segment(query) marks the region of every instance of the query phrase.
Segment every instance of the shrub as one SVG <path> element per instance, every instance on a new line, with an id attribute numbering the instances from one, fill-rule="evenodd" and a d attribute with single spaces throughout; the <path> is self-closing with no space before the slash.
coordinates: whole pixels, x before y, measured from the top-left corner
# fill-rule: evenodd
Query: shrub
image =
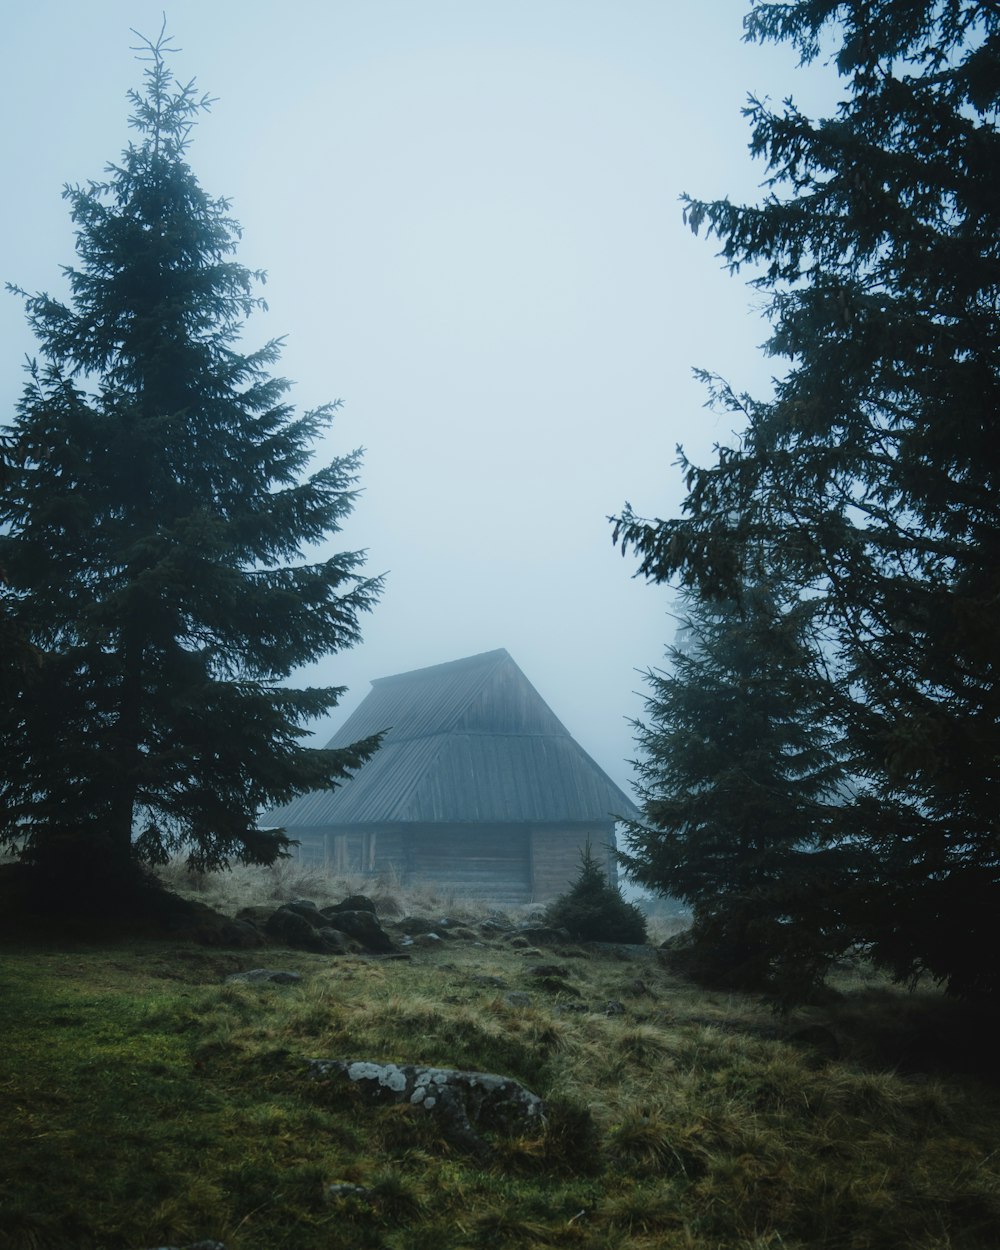
<path id="1" fill-rule="evenodd" d="M 579 875 L 571 887 L 548 907 L 545 914 L 546 924 L 566 929 L 574 939 L 630 943 L 644 943 L 647 937 L 645 919 L 640 909 L 623 898 L 618 888 L 610 883 L 604 870 L 594 855 L 589 840 L 581 853 L 581 863 Z"/>

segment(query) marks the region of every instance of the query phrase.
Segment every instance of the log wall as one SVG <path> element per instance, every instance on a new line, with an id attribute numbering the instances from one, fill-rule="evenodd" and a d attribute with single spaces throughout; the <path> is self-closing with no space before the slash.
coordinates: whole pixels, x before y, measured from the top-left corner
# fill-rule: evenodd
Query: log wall
<path id="1" fill-rule="evenodd" d="M 304 863 L 322 865 L 336 875 L 388 876 L 404 884 L 429 884 L 446 894 L 503 904 L 546 903 L 565 891 L 579 875 L 581 851 L 589 839 L 594 854 L 606 860 L 610 880 L 616 881 L 614 861 L 606 846 L 614 841 L 613 824 L 603 827 L 588 825 L 550 826 L 502 825 L 394 825 L 359 831 L 287 831 L 300 840 L 299 856 Z"/>
<path id="2" fill-rule="evenodd" d="M 610 824 L 601 829 L 589 824 L 565 827 L 541 826 L 532 830 L 532 902 L 547 902 L 564 893 L 579 875 L 581 854 L 589 839 L 593 855 L 606 864 L 609 880 L 616 882 L 615 863 L 605 844 L 614 843 L 614 827 Z"/>

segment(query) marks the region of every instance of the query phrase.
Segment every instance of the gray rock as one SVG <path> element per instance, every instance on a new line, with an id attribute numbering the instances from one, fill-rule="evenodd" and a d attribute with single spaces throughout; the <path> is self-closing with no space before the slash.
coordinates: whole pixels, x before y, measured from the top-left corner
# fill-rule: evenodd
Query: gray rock
<path id="1" fill-rule="evenodd" d="M 424 917 L 407 916 L 402 919 L 394 922 L 394 927 L 411 937 L 437 931 L 441 923 Z"/>
<path id="2" fill-rule="evenodd" d="M 232 920 L 223 930 L 224 937 L 232 940 L 234 945 L 242 949 L 255 947 L 264 945 L 266 940 L 264 935 L 256 925 L 249 921 Z"/>
<path id="3" fill-rule="evenodd" d="M 334 1182 L 327 1186 L 325 1192 L 326 1198 L 331 1201 L 341 1201 L 351 1198 L 365 1200 L 370 1192 L 368 1188 L 347 1182 Z"/>
<path id="4" fill-rule="evenodd" d="M 265 945 L 265 936 L 251 921 L 235 919 L 225 921 L 217 925 L 200 927 L 194 934 L 195 939 L 200 945 L 236 949 L 251 949 Z"/>
<path id="5" fill-rule="evenodd" d="M 329 918 L 341 912 L 350 911 L 366 911 L 374 915 L 378 912 L 374 901 L 363 895 L 351 895 L 339 903 L 328 906 L 322 909 L 323 915 Z"/>
<path id="6" fill-rule="evenodd" d="M 335 927 L 357 941 L 367 950 L 378 953 L 387 953 L 397 950 L 394 942 L 381 926 L 373 912 L 365 910 L 346 911 L 335 913 Z"/>
<path id="7" fill-rule="evenodd" d="M 273 905 L 255 905 L 242 908 L 236 913 L 235 919 L 238 921 L 251 923 L 261 929 L 265 927 L 267 921 L 275 910 Z"/>
<path id="8" fill-rule="evenodd" d="M 226 983 L 270 984 L 294 984 L 302 981 L 302 975 L 292 971 L 258 968 L 229 975 L 225 979 Z"/>
<path id="9" fill-rule="evenodd" d="M 283 906 L 272 913 L 265 924 L 265 932 L 273 939 L 296 948 L 322 952 L 324 948 L 323 940 L 318 933 L 315 925 L 308 919 L 297 911 L 289 907 Z"/>
<path id="10" fill-rule="evenodd" d="M 510 991 L 504 996 L 504 1000 L 509 1006 L 518 1007 L 530 1007 L 533 1001 L 530 994 L 520 991 Z"/>
<path id="11" fill-rule="evenodd" d="M 355 1088 L 366 1101 L 403 1103 L 420 1108 L 438 1119 L 447 1139 L 478 1156 L 488 1155 L 490 1147 L 480 1134 L 485 1130 L 510 1135 L 524 1135 L 541 1130 L 544 1124 L 543 1105 L 540 1098 L 512 1079 L 494 1074 L 402 1064 L 365 1061 L 310 1060 L 309 1071 L 314 1079 L 331 1081 Z"/>
<path id="12" fill-rule="evenodd" d="M 283 904 L 281 910 L 292 912 L 303 917 L 316 927 L 320 927 L 323 922 L 323 915 L 315 902 L 305 899 L 295 899 Z"/>
<path id="13" fill-rule="evenodd" d="M 341 930 L 330 926 L 323 926 L 316 931 L 323 944 L 324 953 L 343 955 L 360 953 L 363 949 L 360 943 Z"/>

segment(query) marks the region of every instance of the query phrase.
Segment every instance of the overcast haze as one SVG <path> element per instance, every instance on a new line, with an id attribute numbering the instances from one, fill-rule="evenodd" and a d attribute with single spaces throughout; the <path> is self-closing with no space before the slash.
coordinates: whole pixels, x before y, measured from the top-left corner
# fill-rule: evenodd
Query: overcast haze
<path id="1" fill-rule="evenodd" d="M 750 160 L 741 109 L 749 92 L 811 104 L 823 76 L 797 69 L 790 50 L 742 44 L 743 0 L 331 0 L 323 4 L 176 0 L 167 10 L 174 73 L 219 99 L 194 134 L 189 160 L 208 194 L 228 197 L 245 233 L 238 260 L 268 270 L 268 311 L 248 323 L 243 347 L 287 335 L 281 368 L 300 410 L 339 398 L 345 403 L 318 458 L 364 445 L 363 496 L 334 549 L 367 547 L 369 573 L 389 573 L 383 603 L 363 621 L 364 644 L 303 672 L 302 682 L 350 686 L 337 715 L 318 726 L 318 745 L 362 699 L 371 679 L 504 646 L 566 726 L 618 784 L 629 791 L 632 736 L 627 721 L 641 712 L 639 669 L 658 664 L 673 632 L 668 591 L 633 580 L 634 561 L 614 551 L 606 518 L 628 500 L 645 515 L 671 515 L 683 497 L 675 444 L 702 462 L 730 433 L 729 419 L 707 412 L 692 366 L 715 369 L 741 388 L 764 394 L 772 365 L 754 349 L 767 336 L 751 290 L 722 271 L 713 246 L 683 227 L 678 195 L 754 199 L 765 170 Z M 142 0 L 37 1 L 5 12 L 2 151 L 7 187 L 0 209 L 4 280 L 63 296 L 59 265 L 76 263 L 62 184 L 98 179 L 128 140 L 126 89 L 141 82 L 130 26 L 155 37 L 163 5 Z M 0 299 L 0 389 L 6 421 L 21 390 L 23 357 L 35 350 L 16 297 Z"/>

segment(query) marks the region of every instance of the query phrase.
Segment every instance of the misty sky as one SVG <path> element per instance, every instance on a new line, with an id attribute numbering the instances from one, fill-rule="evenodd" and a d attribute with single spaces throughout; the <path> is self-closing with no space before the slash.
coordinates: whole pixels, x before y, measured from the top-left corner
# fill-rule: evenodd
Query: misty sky
<path id="1" fill-rule="evenodd" d="M 384 601 L 364 623 L 365 643 L 302 673 L 303 682 L 350 686 L 339 714 L 318 726 L 317 744 L 361 701 L 370 679 L 504 646 L 567 727 L 621 787 L 629 789 L 632 733 L 627 720 L 641 713 L 639 669 L 657 665 L 674 630 L 668 590 L 633 580 L 634 560 L 614 551 L 606 518 L 628 500 L 645 515 L 672 515 L 683 497 L 675 446 L 702 462 L 731 434 L 731 419 L 708 412 L 691 367 L 711 368 L 760 397 L 777 365 L 755 350 L 768 334 L 756 294 L 721 270 L 714 243 L 694 238 L 682 223 L 679 194 L 753 200 L 766 171 L 750 160 L 741 108 L 750 92 L 816 109 L 829 76 L 819 69 L 798 70 L 792 50 L 742 44 L 743 0 L 633 0 L 176 0 L 166 8 L 174 72 L 219 99 L 195 132 L 190 161 L 207 193 L 228 196 L 245 233 L 239 261 L 268 271 L 268 313 L 250 321 L 243 346 L 287 335 L 282 367 L 300 409 L 339 398 L 345 405 L 318 457 L 366 447 L 362 499 L 334 549 L 367 547 L 370 573 L 389 572 Z M 141 81 L 130 26 L 152 37 L 161 27 L 162 0 L 36 0 L 5 12 L 0 147 L 7 190 L 0 203 L 1 277 L 28 289 L 64 294 L 58 266 L 75 262 L 63 183 L 98 179 L 128 140 L 126 90 Z M 0 397 L 6 424 L 21 389 L 23 359 L 34 350 L 18 299 L 0 293 Z"/>

